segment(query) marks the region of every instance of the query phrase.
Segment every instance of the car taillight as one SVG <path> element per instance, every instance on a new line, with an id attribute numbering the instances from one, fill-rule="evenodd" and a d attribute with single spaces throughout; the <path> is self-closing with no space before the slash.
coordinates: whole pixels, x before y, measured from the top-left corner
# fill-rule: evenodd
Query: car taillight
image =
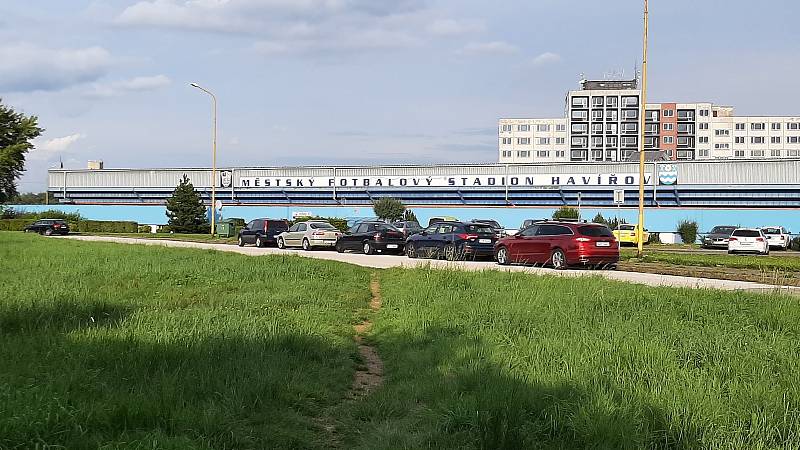
<path id="1" fill-rule="evenodd" d="M 61 224 L 56 223 L 55 225 L 54 223 L 54 228 L 60 228 L 61 226 Z"/>
<path id="2" fill-rule="evenodd" d="M 325 232 L 323 231 L 316 231 L 311 234 L 314 236 L 324 236 L 325 234 Z"/>
<path id="3" fill-rule="evenodd" d="M 478 236 L 477 234 L 473 234 L 461 233 L 457 235 L 460 239 L 467 240 L 473 240 L 478 238 Z"/>
<path id="4" fill-rule="evenodd" d="M 269 221 L 267 220 L 265 221 L 264 222 L 264 232 L 266 233 L 268 230 Z"/>
<path id="5" fill-rule="evenodd" d="M 374 238 L 377 242 L 377 240 L 381 240 L 382 238 L 382 237 L 381 233 L 376 233 L 374 236 Z"/>
<path id="6" fill-rule="evenodd" d="M 591 240 L 590 238 L 582 237 L 579 237 L 575 238 L 575 241 L 580 242 L 590 242 Z"/>
<path id="7" fill-rule="evenodd" d="M 764 239 L 760 237 L 757 237 L 755 240 L 758 242 L 764 242 Z"/>
<path id="8" fill-rule="evenodd" d="M 730 241 L 737 241 L 738 239 L 734 237 L 731 237 L 727 239 Z"/>

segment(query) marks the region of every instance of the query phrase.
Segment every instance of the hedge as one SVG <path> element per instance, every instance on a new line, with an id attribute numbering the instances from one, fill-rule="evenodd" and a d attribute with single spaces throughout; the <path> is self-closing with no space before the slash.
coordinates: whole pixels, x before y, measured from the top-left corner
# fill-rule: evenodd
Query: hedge
<path id="1" fill-rule="evenodd" d="M 329 223 L 339 230 L 345 232 L 349 230 L 347 223 L 347 219 L 339 218 L 309 217 L 297 217 L 294 221 L 290 221 L 290 226 L 295 223 L 309 221 L 313 220 L 316 221 L 324 221 Z"/>
<path id="2" fill-rule="evenodd" d="M 130 221 L 108 221 L 83 220 L 69 224 L 71 232 L 93 232 L 116 233 L 136 233 L 138 230 L 138 223 Z M 29 225 L 35 222 L 35 220 L 27 219 L 2 219 L 0 222 L 0 230 L 5 231 L 21 231 Z"/>

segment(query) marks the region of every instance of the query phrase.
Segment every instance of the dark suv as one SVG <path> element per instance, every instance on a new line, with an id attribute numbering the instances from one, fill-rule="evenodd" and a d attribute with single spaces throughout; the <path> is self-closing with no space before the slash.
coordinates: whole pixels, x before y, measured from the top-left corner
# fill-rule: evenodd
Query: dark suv
<path id="1" fill-rule="evenodd" d="M 238 245 L 243 246 L 246 244 L 254 244 L 258 247 L 263 247 L 268 245 L 277 246 L 277 236 L 283 232 L 288 230 L 288 222 L 284 219 L 276 219 L 262 218 L 252 220 L 243 228 L 238 232 Z"/>
<path id="2" fill-rule="evenodd" d="M 69 226 L 65 220 L 59 219 L 40 219 L 23 229 L 24 232 L 36 232 L 40 234 L 49 236 L 55 234 L 65 235 L 69 233 Z"/>
<path id="3" fill-rule="evenodd" d="M 494 252 L 494 245 L 497 240 L 495 232 L 491 226 L 481 223 L 450 221 L 445 221 L 431 225 L 421 232 L 409 237 L 406 242 L 406 253 L 409 258 L 425 257 L 442 258 L 449 260 L 475 259 L 477 257 L 492 257 Z"/>

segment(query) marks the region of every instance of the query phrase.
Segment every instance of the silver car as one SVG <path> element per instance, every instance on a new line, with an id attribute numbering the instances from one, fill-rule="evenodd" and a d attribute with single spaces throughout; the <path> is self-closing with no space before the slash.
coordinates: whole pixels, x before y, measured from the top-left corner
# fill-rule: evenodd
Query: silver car
<path id="1" fill-rule="evenodd" d="M 278 248 L 301 247 L 307 251 L 311 250 L 316 247 L 327 247 L 331 248 L 335 246 L 338 239 L 342 234 L 341 232 L 328 222 L 320 221 L 308 221 L 294 224 L 286 231 L 278 235 L 277 240 L 277 244 Z"/>

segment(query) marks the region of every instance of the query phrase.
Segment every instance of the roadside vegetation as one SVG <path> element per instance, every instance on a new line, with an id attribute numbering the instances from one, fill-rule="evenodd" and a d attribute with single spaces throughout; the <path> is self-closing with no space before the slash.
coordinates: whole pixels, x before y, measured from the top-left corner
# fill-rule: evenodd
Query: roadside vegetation
<path id="1" fill-rule="evenodd" d="M 778 251 L 773 251 L 768 257 L 755 255 L 729 255 L 724 253 L 716 254 L 691 253 L 687 252 L 654 251 L 646 250 L 642 259 L 636 258 L 636 249 L 622 248 L 620 254 L 621 260 L 661 263 L 684 266 L 720 267 L 746 269 L 765 270 L 800 271 L 800 257 L 782 254 Z"/>
<path id="2" fill-rule="evenodd" d="M 751 449 L 800 447 L 800 350 L 800 299 L 788 296 L 651 287 L 613 282 L 594 277 L 567 278 L 491 271 L 482 273 L 419 269 L 376 270 L 382 304 L 379 312 L 369 312 L 371 271 L 346 264 L 287 256 L 250 257 L 213 251 L 82 242 L 15 233 L 0 233 L 0 429 L 0 447 L 257 449 L 264 448 L 454 449 L 583 448 L 633 448 Z M 383 358 L 383 384 L 363 397 L 347 399 L 357 369 L 362 366 L 352 328 L 366 319 L 372 324 L 363 338 Z"/>

